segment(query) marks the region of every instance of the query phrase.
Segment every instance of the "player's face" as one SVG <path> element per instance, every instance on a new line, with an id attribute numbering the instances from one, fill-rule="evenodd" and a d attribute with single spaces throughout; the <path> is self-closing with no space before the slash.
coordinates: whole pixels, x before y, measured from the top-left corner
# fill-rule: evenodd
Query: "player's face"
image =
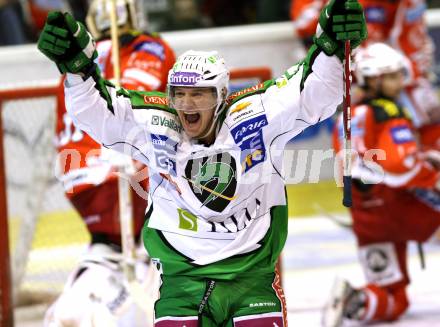
<path id="1" fill-rule="evenodd" d="M 177 112 L 183 127 L 188 136 L 195 138 L 202 136 L 208 131 L 211 126 L 215 109 L 217 105 L 217 97 L 215 88 L 205 88 L 183 87 L 174 87 L 171 99 L 171 106 L 178 111 Z"/>
<path id="2" fill-rule="evenodd" d="M 403 90 L 404 86 L 404 80 L 405 76 L 403 71 L 402 70 L 397 72 L 389 73 L 382 75 L 381 82 L 382 94 L 390 98 L 394 98 L 398 97 L 401 91 Z"/>

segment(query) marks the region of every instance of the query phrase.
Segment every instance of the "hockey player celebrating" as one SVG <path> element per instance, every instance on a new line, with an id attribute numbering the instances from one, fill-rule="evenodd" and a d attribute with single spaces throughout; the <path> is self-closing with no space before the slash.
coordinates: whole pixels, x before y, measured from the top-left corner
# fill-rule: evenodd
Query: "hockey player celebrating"
<path id="1" fill-rule="evenodd" d="M 68 326 L 81 326 L 91 321 L 95 310 L 91 298 L 98 298 L 103 307 L 115 303 L 108 311 L 114 318 L 128 326 L 137 326 L 133 319 L 122 313 L 127 311 L 130 297 L 124 283 L 112 282 L 122 279 L 121 258 L 121 231 L 119 213 L 117 165 L 120 160 L 117 152 L 102 147 L 86 133 L 75 127 L 65 109 L 63 79 L 57 99 L 57 130 L 58 140 L 57 144 L 62 170 L 60 179 L 64 185 L 67 197 L 84 221 L 91 237 L 91 243 L 84 258 L 72 273 L 60 297 L 48 311 L 45 325 Z M 174 54 L 169 45 L 158 36 L 140 32 L 137 3 L 132 0 L 118 0 L 116 6 L 118 14 L 118 25 L 120 46 L 121 84 L 128 89 L 155 91 L 165 91 L 168 72 L 176 60 Z M 110 1 L 96 0 L 91 3 L 87 18 L 87 25 L 98 40 L 96 61 L 104 76 L 110 79 L 114 77 L 112 59 L 110 33 Z M 148 178 L 147 167 L 136 163 L 139 172 L 136 176 L 138 183 L 138 192 L 132 191 L 132 214 L 135 239 L 139 241 L 148 199 L 146 193 Z M 87 284 L 94 284 L 95 288 L 90 288 Z M 71 309 L 74 301 L 76 310 Z M 143 266 L 139 259 L 138 267 Z"/>
<path id="2" fill-rule="evenodd" d="M 274 326 L 287 326 L 284 296 L 274 267 L 287 235 L 287 207 L 282 170 L 283 149 L 288 140 L 306 128 L 332 115 L 342 99 L 342 65 L 344 41 L 351 40 L 352 48 L 356 47 L 367 37 L 362 8 L 356 0 L 331 0 L 322 12 L 315 42 L 304 60 L 290 68 L 278 79 L 265 82 L 227 97 L 229 72 L 222 57 L 216 52 L 188 51 L 181 55 L 169 73 L 167 93 L 118 90 L 100 76 L 99 70 L 93 61 L 96 55 L 93 41 L 83 26 L 69 15 L 56 12 L 50 14 L 38 44 L 39 49 L 54 62 L 62 73 L 67 73 L 65 88 L 67 109 L 74 123 L 106 147 L 123 152 L 148 165 L 150 172 L 150 201 L 143 233 L 145 246 L 161 271 L 162 281 L 159 300 L 155 303 L 155 326 Z"/>
<path id="3" fill-rule="evenodd" d="M 360 261 L 368 284 L 360 289 L 354 289 L 345 280 L 336 281 L 329 305 L 324 315 L 325 326 L 339 327 L 343 318 L 361 321 L 392 321 L 398 319 L 407 309 L 409 305 L 406 289 L 409 283 L 407 260 L 407 244 L 410 240 L 424 242 L 433 234 L 440 225 L 440 171 L 427 161 L 416 141 L 413 124 L 407 111 L 397 100 L 406 83 L 405 71 L 409 68 L 408 61 L 402 54 L 382 43 L 376 43 L 359 50 L 355 59 L 355 71 L 358 82 L 363 88 L 366 94 L 365 101 L 353 108 L 352 127 L 352 143 L 359 156 L 353 163 L 353 205 L 351 209 L 353 228 L 358 244 Z M 341 118 L 335 132 L 335 150 L 339 151 L 343 137 Z"/>

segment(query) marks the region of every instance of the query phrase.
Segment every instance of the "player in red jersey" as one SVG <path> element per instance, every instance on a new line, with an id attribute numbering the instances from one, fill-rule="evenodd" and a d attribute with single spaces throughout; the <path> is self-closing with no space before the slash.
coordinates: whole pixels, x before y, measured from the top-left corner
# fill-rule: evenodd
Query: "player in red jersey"
<path id="1" fill-rule="evenodd" d="M 122 278 L 121 266 L 115 262 L 120 261 L 121 245 L 121 232 L 119 220 L 118 184 L 117 165 L 123 160 L 119 154 L 103 147 L 92 139 L 89 135 L 75 127 L 65 109 L 63 81 L 60 86 L 57 107 L 57 145 L 61 167 L 61 180 L 65 188 L 66 195 L 85 223 L 91 235 L 91 244 L 85 258 L 73 273 L 67 284 L 63 293 L 47 314 L 46 323 L 74 321 L 76 327 L 87 321 L 91 320 L 96 311 L 90 303 L 90 296 L 100 297 L 109 310 L 110 315 L 120 326 L 122 321 L 128 319 L 128 326 L 137 326 L 129 317 L 131 299 L 122 283 L 113 281 Z M 140 19 L 136 2 L 132 0 L 118 0 L 116 4 L 119 30 L 121 84 L 125 89 L 155 91 L 165 91 L 168 73 L 175 61 L 175 55 L 170 46 L 158 35 L 139 31 Z M 110 1 L 95 0 L 91 4 L 87 18 L 87 24 L 91 32 L 97 40 L 98 64 L 104 76 L 111 80 L 114 76 L 112 58 L 112 43 L 110 37 Z M 139 240 L 147 205 L 148 176 L 147 167 L 135 162 L 136 173 L 132 191 L 132 214 L 135 238 Z M 86 287 L 85 283 L 96 283 L 97 287 L 91 289 Z M 77 303 L 78 310 L 71 310 L 71 300 Z M 109 308 L 109 303 L 115 303 L 114 307 Z"/>
<path id="2" fill-rule="evenodd" d="M 365 91 L 365 99 L 352 109 L 352 146 L 359 156 L 354 160 L 352 172 L 353 180 L 351 216 L 353 220 L 353 230 L 357 238 L 359 258 L 368 284 L 360 289 L 354 289 L 345 281 L 336 281 L 330 303 L 339 305 L 327 307 L 324 317 L 327 326 L 339 326 L 344 319 L 363 321 L 392 321 L 397 319 L 407 310 L 409 303 L 406 289 L 410 282 L 407 264 L 407 241 L 425 242 L 440 227 L 440 173 L 438 169 L 439 159 L 428 158 L 416 141 L 415 129 L 408 112 L 399 100 L 399 95 L 408 81 L 405 77 L 405 70 L 410 69 L 403 55 L 384 43 L 373 43 L 356 54 L 356 75 L 358 83 Z M 343 138 L 342 118 L 340 116 L 334 136 L 335 151 L 340 151 Z"/>

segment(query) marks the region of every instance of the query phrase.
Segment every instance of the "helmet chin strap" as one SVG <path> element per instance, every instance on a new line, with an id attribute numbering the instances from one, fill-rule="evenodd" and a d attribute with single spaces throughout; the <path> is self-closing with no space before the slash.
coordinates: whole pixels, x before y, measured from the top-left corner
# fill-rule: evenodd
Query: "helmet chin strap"
<path id="1" fill-rule="evenodd" d="M 225 102 L 223 101 L 220 105 L 221 108 L 219 110 L 215 110 L 217 111 L 217 115 L 214 116 L 210 125 L 207 131 L 196 137 L 193 138 L 199 140 L 200 140 L 210 135 L 218 125 L 218 119 L 225 106 Z M 217 130 L 216 133 L 218 132 Z"/>
<path id="2" fill-rule="evenodd" d="M 206 132 L 194 138 L 198 140 L 202 139 L 210 135 L 218 125 L 218 119 L 221 114 L 225 108 L 226 103 L 225 103 L 227 91 L 228 90 L 224 89 L 222 91 L 221 97 L 221 101 L 220 105 L 216 109 L 214 113 L 214 116 L 212 120 L 211 124 Z M 216 134 L 218 131 L 217 129 Z"/>

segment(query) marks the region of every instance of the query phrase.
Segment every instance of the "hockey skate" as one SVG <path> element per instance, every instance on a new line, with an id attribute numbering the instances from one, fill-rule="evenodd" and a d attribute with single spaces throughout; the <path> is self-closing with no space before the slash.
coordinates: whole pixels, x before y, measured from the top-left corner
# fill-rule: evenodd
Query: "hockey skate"
<path id="1" fill-rule="evenodd" d="M 366 301 L 364 292 L 353 288 L 347 281 L 340 279 L 336 279 L 333 285 L 330 298 L 324 308 L 322 319 L 322 327 L 339 327 L 343 325 L 344 318 L 352 320 L 359 320 L 365 310 L 365 305 Z"/>

